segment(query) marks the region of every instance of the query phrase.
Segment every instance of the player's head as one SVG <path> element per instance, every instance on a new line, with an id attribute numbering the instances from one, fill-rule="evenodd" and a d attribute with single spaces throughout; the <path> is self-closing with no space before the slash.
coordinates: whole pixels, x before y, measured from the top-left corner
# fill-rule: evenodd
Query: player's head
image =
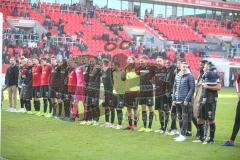
<path id="1" fill-rule="evenodd" d="M 14 57 L 12 57 L 11 56 L 10 61 L 11 66 L 12 66 L 16 65 L 16 61 Z"/>
<path id="2" fill-rule="evenodd" d="M 71 68 L 75 68 L 76 66 L 76 64 L 74 60 L 69 60 L 68 63 Z"/>
<path id="3" fill-rule="evenodd" d="M 147 64 L 147 63 L 149 59 L 146 55 L 144 55 L 140 57 L 140 64 Z"/>
<path id="4" fill-rule="evenodd" d="M 170 68 L 172 65 L 172 61 L 170 60 L 166 60 L 166 65 L 165 63 L 166 68 Z"/>
<path id="5" fill-rule="evenodd" d="M 36 58 L 34 58 L 32 62 L 33 62 L 33 65 L 38 65 L 39 63 L 38 59 Z"/>
<path id="6" fill-rule="evenodd" d="M 156 59 L 156 61 L 157 65 L 164 66 L 164 61 L 162 57 L 158 56 Z"/>
<path id="7" fill-rule="evenodd" d="M 135 62 L 135 57 L 133 56 L 129 56 L 127 59 L 127 63 L 130 64 L 134 64 Z"/>
<path id="8" fill-rule="evenodd" d="M 65 68 L 69 65 L 68 64 L 66 59 L 62 59 L 62 64 L 61 64 L 63 68 Z"/>
<path id="9" fill-rule="evenodd" d="M 27 64 L 29 66 L 33 66 L 33 61 L 30 59 L 28 59 Z"/>
<path id="10" fill-rule="evenodd" d="M 83 56 L 77 56 L 79 57 L 75 57 L 77 58 L 75 59 L 77 64 L 80 66 L 84 64 L 84 61 Z"/>
<path id="11" fill-rule="evenodd" d="M 42 65 L 46 65 L 47 63 L 47 59 L 46 58 L 42 58 L 41 61 L 41 62 Z"/>
<path id="12" fill-rule="evenodd" d="M 53 65 L 57 65 L 57 61 L 55 56 L 51 56 L 51 64 Z"/>
<path id="13" fill-rule="evenodd" d="M 202 60 L 199 64 L 199 70 L 202 71 L 203 71 L 204 67 L 204 65 L 209 61 L 205 60 Z"/>
<path id="14" fill-rule="evenodd" d="M 97 63 L 97 59 L 95 57 L 91 57 L 89 61 L 90 66 L 95 66 Z"/>
<path id="15" fill-rule="evenodd" d="M 113 69 L 118 70 L 120 67 L 120 63 L 118 61 L 114 61 L 116 62 L 113 62 Z"/>
<path id="16" fill-rule="evenodd" d="M 21 66 L 25 66 L 27 63 L 28 59 L 26 58 L 20 60 L 20 64 Z"/>
<path id="17" fill-rule="evenodd" d="M 109 63 L 110 64 L 108 59 L 104 58 L 102 61 L 103 68 L 104 67 L 109 67 Z"/>
<path id="18" fill-rule="evenodd" d="M 209 69 L 209 63 L 205 63 L 203 69 L 204 72 L 207 72 Z"/>

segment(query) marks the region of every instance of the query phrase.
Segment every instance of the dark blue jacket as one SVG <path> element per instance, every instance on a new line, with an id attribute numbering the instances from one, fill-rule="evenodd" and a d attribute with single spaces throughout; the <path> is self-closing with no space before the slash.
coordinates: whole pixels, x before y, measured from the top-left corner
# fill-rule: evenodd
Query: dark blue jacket
<path id="1" fill-rule="evenodd" d="M 180 102 L 185 102 L 183 101 L 191 102 L 192 100 L 193 95 L 195 90 L 195 81 L 191 73 L 186 73 L 183 75 L 182 75 L 179 73 L 178 73 L 175 78 L 173 89 L 173 101 Z"/>

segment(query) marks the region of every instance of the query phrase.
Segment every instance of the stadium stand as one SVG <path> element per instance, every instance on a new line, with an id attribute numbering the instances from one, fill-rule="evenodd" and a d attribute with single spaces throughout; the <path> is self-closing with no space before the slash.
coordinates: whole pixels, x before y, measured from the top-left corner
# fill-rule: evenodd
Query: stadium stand
<path id="1" fill-rule="evenodd" d="M 58 48 L 66 55 L 70 55 L 75 56 L 81 54 L 91 54 L 106 53 L 105 46 L 107 42 L 114 42 L 119 46 L 121 40 L 132 41 L 132 37 L 124 31 L 123 27 L 128 26 L 147 30 L 153 35 L 157 37 L 161 34 L 165 36 L 168 40 L 176 42 L 182 41 L 187 42 L 192 42 L 203 43 L 207 41 L 202 37 L 208 34 L 223 35 L 236 35 L 240 36 L 240 22 L 231 22 L 231 28 L 229 29 L 227 25 L 229 21 L 224 22 L 224 27 L 216 20 L 207 18 L 183 17 L 183 20 L 174 18 L 158 18 L 151 16 L 145 16 L 144 21 L 136 17 L 135 12 L 108 9 L 108 8 L 101 9 L 97 7 L 93 9 L 94 15 L 89 16 L 87 10 L 79 4 L 75 6 L 70 6 L 51 3 L 39 2 L 34 6 L 31 6 L 28 2 L 12 1 L 9 4 L 9 0 L 0 0 L 0 12 L 2 12 L 5 18 L 4 23 L 4 29 L 9 31 L 4 33 L 11 35 L 15 34 L 12 27 L 7 23 L 6 18 L 9 16 L 20 17 L 37 21 L 43 26 L 44 26 L 51 36 L 55 35 L 58 43 L 52 42 L 51 38 L 47 38 L 45 43 L 42 37 L 37 43 L 41 53 L 39 54 L 34 50 L 25 46 L 15 45 L 8 46 L 5 43 L 3 49 L 6 45 L 7 47 L 5 52 L 6 65 L 8 61 L 8 57 L 13 56 L 16 54 L 22 55 L 23 51 L 27 50 L 25 54 L 29 57 L 36 56 L 43 57 L 43 53 L 46 53 L 46 48 L 50 48 L 48 52 L 56 52 L 58 55 Z M 190 51 L 186 54 L 185 58 L 189 64 L 194 75 L 196 78 L 199 61 L 203 59 Z M 118 47 L 114 50 L 108 52 L 111 54 L 121 53 L 128 54 L 132 54 L 134 50 L 139 50 L 140 46 L 132 46 L 130 50 L 122 50 Z M 171 51 L 167 51 L 167 58 L 175 61 L 175 52 Z M 219 58 L 217 54 L 213 54 L 209 57 Z M 71 39 L 75 39 L 80 43 L 74 44 Z M 143 45 L 143 50 L 148 50 L 147 46 Z M 229 61 L 240 62 L 237 60 L 229 59 Z M 157 54 L 161 48 L 155 53 Z M 150 53 L 148 52 L 141 52 L 144 53 Z M 71 40 L 66 40 L 70 38 Z"/>
<path id="2" fill-rule="evenodd" d="M 135 28 L 144 29 L 148 31 L 152 34 L 157 37 L 160 35 L 146 25 L 144 22 L 136 17 L 133 12 L 128 11 L 124 11 L 107 9 L 97 9 L 97 14 L 96 14 L 100 19 L 101 21 L 109 27 L 110 27 L 117 24 L 118 25 L 127 26 L 131 26 Z M 131 40 L 131 37 L 127 34 L 121 29 L 116 32 L 116 34 L 123 38 L 125 40 Z"/>
<path id="3" fill-rule="evenodd" d="M 202 18 L 192 17 L 186 16 L 188 17 L 184 17 L 184 19 L 188 24 L 190 26 L 197 31 L 202 34 L 206 36 L 207 34 L 222 35 L 232 35 L 231 31 L 226 29 L 223 27 L 221 25 L 217 20 L 206 18 Z"/>
<path id="4" fill-rule="evenodd" d="M 204 38 L 203 38 L 182 22 L 178 19 L 168 18 L 161 18 L 149 17 L 145 17 L 145 22 L 146 22 L 152 27 L 156 30 L 157 30 L 170 40 L 175 41 L 189 41 L 204 42 Z"/>
<path id="5" fill-rule="evenodd" d="M 66 12 L 61 12 L 60 10 L 60 6 L 56 5 L 44 4 L 44 8 L 39 2 L 42 13 L 43 12 L 45 12 L 46 16 L 49 16 L 56 26 L 57 24 L 58 26 L 60 18 L 63 21 L 64 25 L 64 31 L 68 36 L 72 36 L 76 33 L 82 32 L 83 36 L 82 35 L 82 39 L 84 42 L 88 47 L 88 52 L 91 54 L 96 54 L 104 51 L 104 47 L 107 41 L 111 40 L 114 41 L 118 42 L 118 37 L 115 35 L 99 22 L 96 18 L 92 17 L 92 18 L 85 15 L 85 12 L 79 13 L 75 13 L 74 11 Z M 75 54 L 75 52 L 79 52 L 75 46 L 72 50 Z M 112 54 L 119 52 L 118 50 L 114 50 Z"/>

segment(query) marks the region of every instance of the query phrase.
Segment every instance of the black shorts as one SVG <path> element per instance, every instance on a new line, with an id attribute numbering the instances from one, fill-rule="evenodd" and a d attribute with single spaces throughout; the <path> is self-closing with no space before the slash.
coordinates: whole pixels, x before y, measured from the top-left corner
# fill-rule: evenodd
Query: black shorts
<path id="1" fill-rule="evenodd" d="M 73 100 L 73 97 L 74 93 L 72 92 L 66 92 L 68 93 L 64 93 L 63 96 L 63 100 L 67 100 L 65 101 L 69 100 Z"/>
<path id="2" fill-rule="evenodd" d="M 153 86 L 151 85 L 146 85 L 144 86 L 140 86 L 140 90 L 139 97 L 144 98 L 149 98 L 153 97 Z"/>
<path id="3" fill-rule="evenodd" d="M 62 99 L 63 101 L 64 97 L 65 94 L 61 92 L 56 92 L 56 98 L 58 99 Z"/>
<path id="4" fill-rule="evenodd" d="M 154 105 L 153 98 L 154 97 L 141 97 L 137 98 L 139 99 L 139 105 L 143 105 L 152 106 Z"/>
<path id="5" fill-rule="evenodd" d="M 113 105 L 116 109 L 120 109 L 124 108 L 124 104 L 125 106 L 124 101 L 124 94 L 115 94 L 113 97 Z"/>
<path id="6" fill-rule="evenodd" d="M 50 98 L 57 98 L 56 92 L 57 93 L 56 89 L 53 87 L 49 87 L 50 93 Z"/>
<path id="7" fill-rule="evenodd" d="M 168 111 L 170 107 L 169 108 L 169 104 L 168 101 L 167 96 L 163 95 L 164 96 L 156 96 L 155 99 L 155 110 L 159 110 Z"/>
<path id="8" fill-rule="evenodd" d="M 41 96 L 44 98 L 49 98 L 50 96 L 50 90 L 49 86 L 45 85 L 46 86 L 42 86 L 41 89 Z"/>
<path id="9" fill-rule="evenodd" d="M 39 86 L 36 87 L 35 85 L 33 88 L 33 97 L 36 98 L 40 98 L 41 96 L 41 87 Z"/>
<path id="10" fill-rule="evenodd" d="M 85 101 L 87 105 L 87 107 L 99 107 L 99 98 L 95 98 L 90 96 L 86 96 L 85 99 Z"/>
<path id="11" fill-rule="evenodd" d="M 138 93 L 136 92 L 128 92 L 126 93 L 125 94 L 125 98 L 124 96 L 125 104 L 126 106 L 132 108 L 137 109 L 138 107 Z"/>
<path id="12" fill-rule="evenodd" d="M 113 103 L 113 93 L 110 91 L 105 91 L 104 94 L 105 99 L 103 103 L 103 107 L 107 107 L 112 106 L 113 107 L 114 106 Z"/>
<path id="13" fill-rule="evenodd" d="M 202 118 L 201 119 L 214 121 L 215 119 L 216 106 L 216 102 L 211 102 L 213 103 L 208 103 L 200 105 L 199 116 L 198 118 Z"/>

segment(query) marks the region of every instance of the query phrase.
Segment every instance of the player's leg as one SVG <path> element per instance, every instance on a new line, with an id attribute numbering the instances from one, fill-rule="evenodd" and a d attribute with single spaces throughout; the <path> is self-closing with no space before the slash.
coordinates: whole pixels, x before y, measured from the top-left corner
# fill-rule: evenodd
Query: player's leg
<path id="1" fill-rule="evenodd" d="M 148 129 L 147 127 L 146 132 L 151 132 L 152 130 L 152 126 L 154 115 L 154 110 L 152 105 L 150 103 L 148 107 L 149 111 L 149 118 Z"/>
<path id="2" fill-rule="evenodd" d="M 141 132 L 146 130 L 147 126 L 147 107 L 145 103 L 144 102 L 145 99 L 141 98 L 140 101 L 140 103 L 142 111 L 142 115 L 143 127 L 138 130 L 139 131 Z"/>
<path id="3" fill-rule="evenodd" d="M 28 112 L 26 113 L 30 114 L 33 114 L 31 107 L 31 102 L 33 94 L 33 90 L 32 86 L 28 85 L 30 86 L 24 86 L 23 93 L 23 98 L 25 101 L 25 105 Z"/>
<path id="4" fill-rule="evenodd" d="M 133 107 L 134 117 L 134 121 L 133 130 L 136 130 L 137 129 L 138 119 L 138 115 L 139 117 L 138 112 L 138 94 L 137 93 L 133 93 L 133 99 L 132 97 L 133 102 L 132 107 Z"/>
<path id="5" fill-rule="evenodd" d="M 31 110 L 31 103 L 30 99 L 24 99 L 25 101 L 25 107 L 28 113 L 31 114 L 32 113 Z"/>
<path id="6" fill-rule="evenodd" d="M 110 123 L 111 121 L 111 128 L 114 128 L 115 114 L 115 109 L 113 101 L 113 93 L 110 93 L 109 102 L 111 117 L 110 121 L 111 119 Z"/>
<path id="7" fill-rule="evenodd" d="M 36 114 L 36 115 L 41 116 L 42 114 L 40 112 L 40 96 L 41 98 L 40 87 L 38 86 L 36 87 L 34 87 L 34 106 Z"/>
<path id="8" fill-rule="evenodd" d="M 206 105 L 204 104 L 200 104 L 199 109 L 198 117 L 197 122 L 198 134 L 199 136 L 195 138 L 197 139 L 192 142 L 199 143 L 200 143 L 204 141 L 204 129 L 205 119 L 207 118 L 206 113 Z"/>
<path id="9" fill-rule="evenodd" d="M 167 96 L 164 95 L 162 99 L 162 105 L 163 103 L 162 107 L 163 106 L 162 110 L 164 114 L 164 120 L 163 118 L 164 122 L 164 129 L 163 127 L 165 133 L 168 129 L 167 126 L 168 128 L 168 123 L 170 116 L 170 108 L 168 104 L 168 101 Z"/>
<path id="10" fill-rule="evenodd" d="M 239 100 L 237 105 L 236 112 L 235 120 L 233 128 L 232 133 L 230 140 L 229 140 L 222 146 L 234 146 L 234 142 L 239 131 L 240 125 L 240 102 Z"/>
<path id="11" fill-rule="evenodd" d="M 48 101 L 48 91 L 49 93 L 48 88 L 50 87 L 46 86 L 42 86 L 41 90 L 41 94 L 43 99 L 43 107 L 44 115 L 47 116 Z"/>
<path id="12" fill-rule="evenodd" d="M 230 140 L 235 141 L 237 135 L 240 127 L 240 101 L 239 101 L 237 106 L 235 120 L 233 129 L 231 138 L 230 139 Z"/>
<path id="13" fill-rule="evenodd" d="M 127 110 L 128 120 L 128 127 L 125 128 L 125 130 L 129 130 L 132 129 L 133 125 L 133 121 L 132 108 L 131 106 L 127 106 Z"/>
<path id="14" fill-rule="evenodd" d="M 114 128 L 117 129 L 121 129 L 123 128 L 122 124 L 123 118 L 123 112 L 122 110 L 124 106 L 124 94 L 119 95 L 121 94 L 117 95 L 114 95 L 113 103 L 115 107 L 117 113 L 118 125 Z"/>
<path id="15" fill-rule="evenodd" d="M 52 116 L 54 117 L 58 116 L 56 115 L 57 113 L 56 114 L 57 108 L 57 104 L 58 106 L 57 99 L 57 93 L 55 89 L 56 88 L 50 88 L 51 91 L 49 92 L 51 92 L 50 95 L 51 100 L 53 109 L 52 110 Z"/>
<path id="16" fill-rule="evenodd" d="M 170 108 L 167 102 L 167 100 L 165 104 L 164 102 L 164 112 L 165 116 L 164 114 L 165 119 L 163 120 L 165 120 L 164 123 L 164 128 L 165 130 L 163 131 L 167 133 L 168 131 L 168 125 L 170 117 Z"/>
<path id="17" fill-rule="evenodd" d="M 63 113 L 63 98 L 61 93 L 60 96 L 58 99 L 58 105 L 59 109 L 58 116 L 59 118 L 63 118 L 62 111 Z"/>
<path id="18" fill-rule="evenodd" d="M 155 131 L 156 133 L 160 133 L 158 132 L 163 133 L 164 131 L 164 113 L 162 109 L 163 109 L 162 96 L 156 96 L 155 99 L 155 110 L 159 111 L 158 112 L 159 117 L 160 129 Z"/>
<path id="19" fill-rule="evenodd" d="M 95 126 L 99 125 L 100 114 L 99 101 L 99 89 L 95 89 L 94 94 L 95 92 L 93 99 L 92 108 L 92 112 L 93 118 L 91 124 Z"/>
<path id="20" fill-rule="evenodd" d="M 64 96 L 64 101 L 63 99 L 64 107 L 64 118 L 65 116 L 64 120 L 69 121 L 70 119 L 70 114 L 71 102 L 70 98 L 71 100 L 71 94 L 70 93 L 66 93 Z"/>
<path id="21" fill-rule="evenodd" d="M 148 96 L 144 99 L 146 100 L 145 103 L 148 108 L 149 113 L 148 118 L 149 116 L 149 120 L 148 125 L 145 131 L 147 132 L 151 132 L 152 130 L 152 124 L 154 115 L 153 102 L 153 93 L 152 91 L 148 91 L 146 96 Z"/>
<path id="22" fill-rule="evenodd" d="M 131 101 L 133 101 L 132 97 L 130 93 L 125 93 L 124 97 L 126 106 L 127 108 L 128 125 L 125 129 L 126 130 L 131 130 L 133 127 L 133 116 L 132 112 L 133 108 L 132 106 L 133 102 Z"/>
<path id="23" fill-rule="evenodd" d="M 37 103 L 37 98 L 36 93 L 37 95 L 36 87 L 33 87 L 33 103 L 35 112 L 39 111 L 38 110 Z"/>
<path id="24" fill-rule="evenodd" d="M 204 142 L 204 144 L 213 144 L 214 142 L 216 128 L 215 119 L 216 106 L 216 102 L 211 102 L 213 103 L 206 103 L 206 105 L 208 108 L 208 120 L 210 128 L 210 139 Z"/>
<path id="25" fill-rule="evenodd" d="M 110 109 L 108 101 L 109 101 L 109 96 L 108 91 L 104 91 L 104 95 L 105 99 L 103 103 L 102 104 L 103 108 L 104 106 L 105 112 L 105 126 L 103 127 L 107 128 L 110 128 L 110 119 L 109 121 L 110 115 Z"/>
<path id="26" fill-rule="evenodd" d="M 21 89 L 19 86 L 18 89 L 20 100 L 20 107 L 21 107 L 19 111 L 20 112 L 25 112 L 25 107 L 24 109 L 25 101 L 21 96 Z"/>

